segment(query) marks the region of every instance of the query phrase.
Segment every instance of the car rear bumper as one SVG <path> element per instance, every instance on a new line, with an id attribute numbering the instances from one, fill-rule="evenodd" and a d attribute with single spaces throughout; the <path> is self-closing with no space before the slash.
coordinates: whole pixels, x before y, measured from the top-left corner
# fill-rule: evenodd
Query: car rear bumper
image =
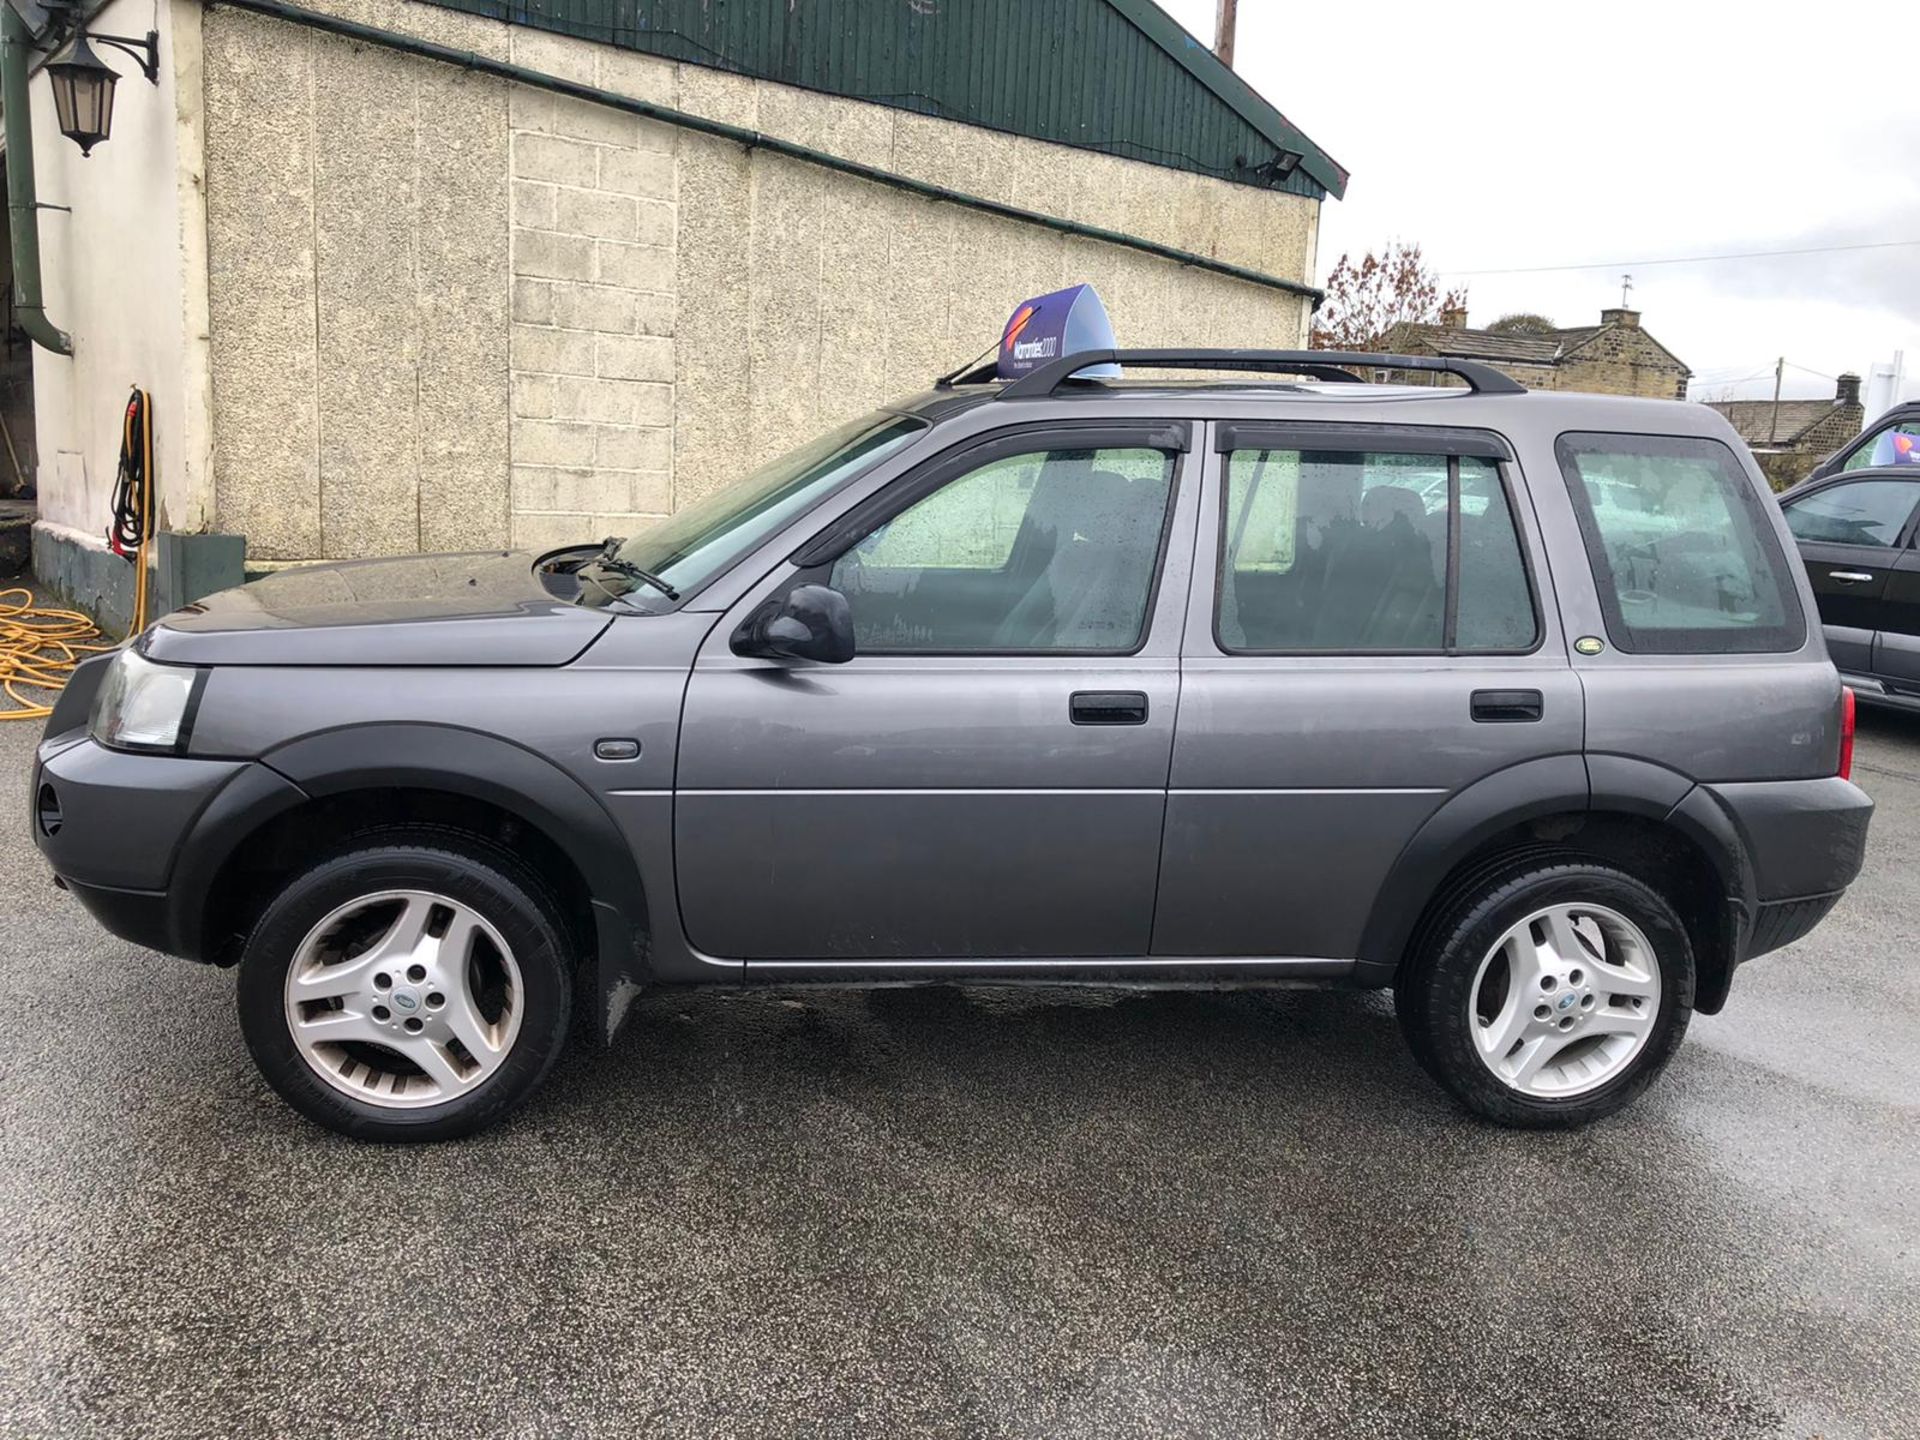
<path id="1" fill-rule="evenodd" d="M 1779 948 L 1804 936 L 1822 920 L 1861 871 L 1874 801 L 1849 780 L 1829 777 L 1807 780 L 1716 784 L 1704 787 L 1730 817 L 1739 835 L 1752 871 L 1754 907 L 1738 959 L 1743 960 Z"/>
<path id="2" fill-rule="evenodd" d="M 107 930 L 134 943 L 188 958 L 203 959 L 206 895 L 234 850 L 261 821 L 303 799 L 304 793 L 262 763 L 126 753 L 104 747 L 77 731 L 44 740 L 33 768 L 30 809 L 35 841 L 58 879 Z"/>

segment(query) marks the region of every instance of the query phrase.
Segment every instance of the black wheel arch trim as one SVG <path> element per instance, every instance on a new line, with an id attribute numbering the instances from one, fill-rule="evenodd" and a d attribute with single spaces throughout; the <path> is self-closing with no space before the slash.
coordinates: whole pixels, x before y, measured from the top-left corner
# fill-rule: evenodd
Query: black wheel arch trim
<path id="1" fill-rule="evenodd" d="M 1672 829 L 1703 852 L 1719 878 L 1731 912 L 1733 947 L 1717 987 L 1702 985 L 1702 1011 L 1716 1009 L 1749 935 L 1757 903 L 1753 868 L 1736 826 L 1721 804 L 1688 777 L 1661 765 L 1621 756 L 1566 754 L 1529 760 L 1482 778 L 1447 800 L 1408 841 L 1383 882 L 1361 941 L 1356 976 L 1361 984 L 1390 985 L 1429 901 L 1460 860 L 1491 838 L 1528 821 L 1566 812 L 1626 814 L 1648 819 Z M 1713 968 L 1702 966 L 1704 981 Z"/>
<path id="2" fill-rule="evenodd" d="M 630 846 L 609 812 L 580 782 L 542 755 L 497 736 L 453 726 L 411 723 L 378 723 L 330 730 L 287 743 L 267 753 L 261 759 L 303 795 L 318 798 L 372 787 L 440 790 L 492 804 L 541 831 L 567 856 L 587 886 L 596 944 L 594 958 L 599 1000 L 595 1013 L 602 1038 L 609 1039 L 626 1013 L 628 999 L 645 980 L 640 940 L 648 923 L 647 891 Z"/>

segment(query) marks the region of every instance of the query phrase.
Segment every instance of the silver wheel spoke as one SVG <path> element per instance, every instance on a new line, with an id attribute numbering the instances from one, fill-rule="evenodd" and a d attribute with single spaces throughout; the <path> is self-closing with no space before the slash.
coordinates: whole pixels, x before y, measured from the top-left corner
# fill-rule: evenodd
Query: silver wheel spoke
<path id="1" fill-rule="evenodd" d="M 296 1021 L 296 1034 L 310 1043 L 336 1044 L 348 1041 L 374 1041 L 378 1038 L 374 1027 L 365 1016 L 352 1010 L 326 1010 L 317 1015 Z"/>
<path id="2" fill-rule="evenodd" d="M 1564 1048 L 1564 1041 L 1558 1035 L 1542 1034 L 1529 1040 L 1512 1062 L 1509 1083 L 1523 1089 L 1534 1083 L 1543 1067 Z"/>
<path id="3" fill-rule="evenodd" d="M 1585 1034 L 1644 1036 L 1651 1028 L 1654 1014 L 1650 1006 L 1638 1011 L 1625 1007 L 1611 1007 L 1597 1011 L 1585 1027 Z"/>
<path id="4" fill-rule="evenodd" d="M 1545 907 L 1513 923 L 1483 957 L 1469 992 L 1466 1017 L 1480 1059 L 1504 1085 L 1537 1098 L 1565 1098 L 1597 1088 L 1624 1070 L 1643 1050 L 1659 1012 L 1661 977 L 1657 957 L 1645 934 L 1627 916 L 1600 904 L 1560 904 Z"/>
<path id="5" fill-rule="evenodd" d="M 487 1023 L 463 985 L 449 995 L 444 1020 L 446 1027 L 468 1052 L 483 1071 L 490 1071 L 504 1055 L 499 1032 L 505 1027 Z"/>
<path id="6" fill-rule="evenodd" d="M 445 1098 L 466 1088 L 484 1076 L 485 1071 L 477 1071 L 470 1075 L 464 1073 L 441 1042 L 425 1035 L 406 1036 L 395 1044 L 395 1048 L 418 1066 L 439 1089 L 438 1098 Z"/>
<path id="7" fill-rule="evenodd" d="M 1647 971 L 1609 962 L 1599 962 L 1595 967 L 1597 988 L 1606 994 L 1648 998 L 1658 995 L 1659 985 L 1657 979 Z"/>

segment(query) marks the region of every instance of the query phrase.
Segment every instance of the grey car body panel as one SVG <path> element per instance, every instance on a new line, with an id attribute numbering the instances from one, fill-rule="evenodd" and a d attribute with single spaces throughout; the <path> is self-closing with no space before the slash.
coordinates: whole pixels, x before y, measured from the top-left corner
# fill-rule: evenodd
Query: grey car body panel
<path id="1" fill-rule="evenodd" d="M 154 660 L 211 665 L 184 764 L 227 777 L 192 805 L 161 783 L 143 845 L 182 856 L 168 890 L 101 891 L 88 902 L 123 933 L 192 954 L 201 941 L 187 915 L 252 823 L 311 798 L 385 785 L 444 789 L 497 803 L 561 844 L 591 888 L 603 1031 L 613 1030 L 643 981 L 983 978 L 1210 983 L 1343 979 L 1389 984 L 1433 890 L 1467 851 L 1530 818 L 1611 809 L 1665 824 L 1707 853 L 1739 915 L 1852 879 L 1870 801 L 1836 779 L 1838 684 L 1816 626 L 1789 656 L 1578 655 L 1573 640 L 1608 633 L 1554 440 L 1570 431 L 1704 436 L 1741 450 L 1729 426 L 1707 407 L 1600 397 L 1362 387 L 1087 385 L 1000 403 L 990 389 L 929 393 L 901 406 L 933 422 L 927 432 L 818 502 L 674 607 L 648 595 L 646 615 L 583 609 L 548 596 L 525 555 L 483 554 L 317 568 L 223 595 L 164 620 L 142 642 Z M 859 656 L 844 666 L 741 658 L 729 646 L 739 620 L 798 574 L 791 557 L 866 500 L 952 451 L 1008 428 L 1148 420 L 1191 425 L 1156 599 L 1143 647 L 1133 656 Z M 1524 656 L 1225 655 L 1212 628 L 1221 466 L 1213 431 L 1225 423 L 1479 433 L 1513 454 L 1503 469 L 1538 605 L 1540 643 Z M 102 667 L 86 665 L 59 704 L 43 761 L 56 775 L 93 773 L 78 728 Z M 1078 689 L 1144 691 L 1146 725 L 1079 728 L 1068 722 L 1066 698 Z M 1477 724 L 1468 711 L 1474 689 L 1538 689 L 1543 713 L 1535 723 Z M 600 739 L 637 740 L 637 759 L 596 759 Z M 85 865 L 42 835 L 57 872 Z M 120 762 L 160 778 L 154 757 L 114 755 Z"/>
<path id="2" fill-rule="evenodd" d="M 729 643 L 736 624 L 797 573 L 787 564 L 743 595 L 706 638 L 688 688 L 675 806 L 675 840 L 680 906 L 687 934 L 709 952 L 753 961 L 800 960 L 866 965 L 887 960 L 1145 955 L 1149 951 L 1169 763 L 1180 685 L 1179 646 L 1197 506 L 1197 454 L 1189 451 L 1179 464 L 1159 583 L 1138 653 L 1121 656 L 858 656 L 844 665 L 795 664 L 735 656 Z M 1075 725 L 1068 711 L 1073 693 L 1139 691 L 1148 703 L 1144 725 Z M 1020 427 L 1036 445 L 1063 432 L 1045 423 Z M 743 873 L 768 905 L 741 905 Z"/>
<path id="3" fill-rule="evenodd" d="M 289 570 L 213 596 L 163 618 L 142 639 L 146 655 L 160 662 L 237 666 L 560 666 L 578 656 L 610 622 L 607 611 L 587 609 L 552 597 L 533 575 L 530 554 L 491 551 L 359 561 Z"/>
<path id="4" fill-rule="evenodd" d="M 1533 652 L 1522 655 L 1229 655 L 1214 636 L 1222 459 L 1208 443 L 1204 511 L 1211 519 L 1198 540 L 1185 634 L 1181 720 L 1175 746 L 1154 950 L 1166 954 L 1358 955 L 1361 936 L 1391 865 L 1419 829 L 1454 796 L 1500 770 L 1553 754 L 1579 755 L 1582 734 L 1581 695 L 1556 626 L 1548 617 Z M 1470 717 L 1470 699 L 1476 689 L 1538 689 L 1544 706 L 1538 723 L 1478 723 Z M 1544 588 L 1545 565 L 1523 505 L 1514 506 L 1538 590 Z M 1554 607 L 1549 589 L 1537 609 L 1550 617 Z M 1222 420 L 1259 418 L 1252 407 Z"/>

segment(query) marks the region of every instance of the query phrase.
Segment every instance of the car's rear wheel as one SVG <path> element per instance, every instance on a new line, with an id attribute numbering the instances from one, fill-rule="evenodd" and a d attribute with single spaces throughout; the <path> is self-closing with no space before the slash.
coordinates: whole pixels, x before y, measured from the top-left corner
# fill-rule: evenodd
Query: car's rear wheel
<path id="1" fill-rule="evenodd" d="M 1694 963 L 1686 928 L 1665 898 L 1638 879 L 1598 862 L 1542 863 L 1494 877 L 1454 902 L 1432 927 L 1396 991 L 1396 1008 L 1408 1040 L 1424 1067 L 1471 1110 L 1501 1124 L 1530 1127 L 1575 1126 L 1615 1112 L 1646 1088 L 1670 1059 L 1682 1038 L 1692 1010 Z"/>
<path id="2" fill-rule="evenodd" d="M 505 851 L 447 832 L 419 829 L 370 835 L 290 881 L 255 923 L 242 955 L 238 991 L 240 1019 L 250 1049 L 267 1080 L 297 1110 L 324 1125 L 354 1137 L 387 1140 L 443 1139 L 471 1133 L 495 1120 L 537 1088 L 564 1044 L 570 1007 L 569 964 L 564 925 L 540 878 Z"/>

